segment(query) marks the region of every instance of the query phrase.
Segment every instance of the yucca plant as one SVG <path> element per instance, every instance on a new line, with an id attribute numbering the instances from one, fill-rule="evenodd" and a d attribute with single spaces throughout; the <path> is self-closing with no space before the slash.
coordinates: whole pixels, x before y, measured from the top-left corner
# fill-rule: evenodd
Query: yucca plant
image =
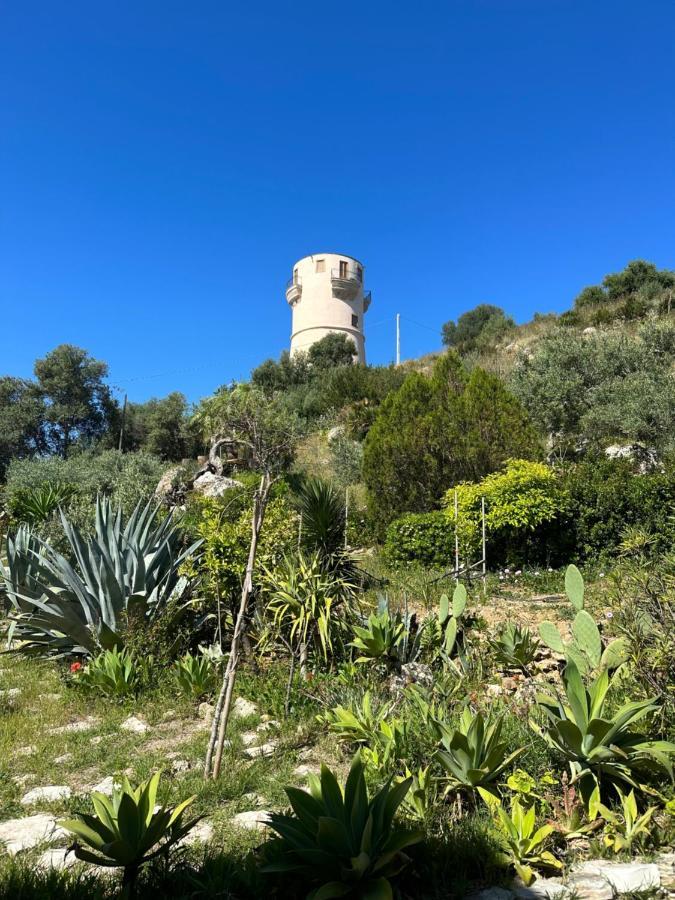
<path id="1" fill-rule="evenodd" d="M 411 832 L 395 825 L 394 817 L 410 786 L 409 778 L 394 787 L 391 778 L 373 798 L 369 798 L 363 763 L 357 755 L 353 762 L 343 791 L 334 774 L 323 765 L 320 778 L 310 775 L 308 791 L 289 787 L 286 791 L 292 810 L 291 814 L 272 814 L 268 825 L 279 836 L 266 847 L 267 862 L 262 871 L 292 876 L 309 888 L 308 900 L 326 900 L 337 897 L 348 897 L 363 900 L 389 900 L 393 897 L 391 880 L 406 864 L 409 858 L 401 851 L 422 839 L 420 832 Z"/>
<path id="2" fill-rule="evenodd" d="M 510 622 L 496 639 L 489 642 L 498 662 L 507 667 L 520 669 L 524 674 L 529 674 L 539 648 L 539 642 L 527 627 L 521 627 Z"/>
<path id="3" fill-rule="evenodd" d="M 134 895 L 136 878 L 141 867 L 160 854 L 165 853 L 192 829 L 200 817 L 185 822 L 182 815 L 195 798 L 191 797 L 174 807 L 155 806 L 161 771 L 134 789 L 124 776 L 110 798 L 99 792 L 92 792 L 91 797 L 95 815 L 81 813 L 74 819 L 63 820 L 57 824 L 76 836 L 72 849 L 78 859 L 98 866 L 123 868 L 123 895 L 130 897 Z"/>
<path id="4" fill-rule="evenodd" d="M 111 650 L 106 650 L 89 661 L 76 677 L 76 681 L 82 686 L 111 697 L 121 697 L 130 695 L 135 693 L 141 685 L 148 668 L 152 662 L 152 657 L 144 657 L 142 664 L 133 653 L 126 649 L 120 649 L 116 647 Z"/>
<path id="5" fill-rule="evenodd" d="M 41 484 L 34 488 L 22 490 L 13 498 L 10 510 L 15 519 L 34 525 L 45 521 L 75 494 L 75 487 L 71 484 L 59 482 Z"/>
<path id="6" fill-rule="evenodd" d="M 62 513 L 62 524 L 75 561 L 74 565 L 46 542 L 34 536 L 28 544 L 14 544 L 14 553 L 8 560 L 8 571 L 3 573 L 7 594 L 12 605 L 10 637 L 19 638 L 23 652 L 33 650 L 44 652 L 92 655 L 103 649 L 123 646 L 123 631 L 130 621 L 149 621 L 165 609 L 170 598 L 183 594 L 188 581 L 179 575 L 181 566 L 198 548 L 200 541 L 182 550 L 182 535 L 171 515 L 161 519 L 159 506 L 138 504 L 124 526 L 120 507 L 114 512 L 108 498 L 97 498 L 94 535 L 86 540 Z M 29 565 L 32 590 L 25 594 L 21 587 L 21 577 Z"/>
<path id="7" fill-rule="evenodd" d="M 323 569 L 338 578 L 347 597 L 354 593 L 358 577 L 355 556 L 345 545 L 345 531 L 346 523 L 344 495 L 332 484 L 317 478 L 311 478 L 304 481 L 298 492 L 298 504 L 301 517 L 301 542 L 303 548 L 311 553 L 317 553 Z"/>
<path id="8" fill-rule="evenodd" d="M 269 597 L 264 611 L 270 621 L 271 633 L 263 631 L 263 641 L 277 633 L 285 634 L 294 652 L 299 657 L 301 668 L 305 668 L 311 648 L 315 648 L 326 661 L 334 654 L 334 645 L 345 625 L 345 617 L 337 615 L 345 597 L 341 581 L 323 567 L 318 552 L 310 556 L 299 554 L 297 558 L 285 557 L 281 565 L 272 570 L 266 570 L 264 584 Z"/>
<path id="9" fill-rule="evenodd" d="M 650 740 L 633 729 L 636 723 L 647 715 L 658 712 L 658 704 L 652 699 L 629 702 L 620 707 L 614 714 L 610 713 L 607 697 L 611 682 L 606 668 L 586 688 L 575 662 L 569 661 L 563 673 L 564 696 L 537 695 L 538 705 L 547 719 L 543 729 L 533 722 L 533 727 L 555 748 L 564 755 L 569 763 L 572 777 L 571 783 L 577 783 L 587 809 L 595 789 L 604 790 L 605 784 L 624 783 L 633 788 L 645 787 L 636 779 L 646 770 L 666 772 L 672 778 L 671 758 L 675 752 L 675 744 L 661 740 Z"/>
<path id="10" fill-rule="evenodd" d="M 516 797 L 511 804 L 510 813 L 506 811 L 498 800 L 489 804 L 497 823 L 505 846 L 504 861 L 512 863 L 518 875 L 527 886 L 535 880 L 535 869 L 556 870 L 562 869 L 562 863 L 549 851 L 544 848 L 549 837 L 554 830 L 553 824 L 545 824 L 537 829 L 535 806 L 524 809 Z"/>
<path id="11" fill-rule="evenodd" d="M 504 771 L 520 756 L 526 751 L 524 747 L 508 753 L 508 741 L 501 737 L 503 719 L 487 722 L 481 713 L 473 713 L 469 707 L 465 707 L 460 718 L 459 727 L 452 730 L 442 728 L 441 748 L 437 752 L 436 756 L 445 772 L 446 793 L 454 791 L 471 795 L 475 793 L 497 795 L 496 783 Z"/>
<path id="12" fill-rule="evenodd" d="M 173 674 L 177 685 L 180 691 L 190 697 L 197 698 L 205 696 L 213 692 L 216 685 L 216 672 L 214 662 L 208 653 L 203 652 L 196 656 L 188 653 L 174 663 Z"/>

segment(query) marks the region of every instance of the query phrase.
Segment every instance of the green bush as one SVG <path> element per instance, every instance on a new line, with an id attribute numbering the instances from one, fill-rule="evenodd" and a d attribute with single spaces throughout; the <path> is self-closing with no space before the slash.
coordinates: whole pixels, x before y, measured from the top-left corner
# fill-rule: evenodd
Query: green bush
<path id="1" fill-rule="evenodd" d="M 634 464 L 628 460 L 609 460 L 600 456 L 569 466 L 563 478 L 563 485 L 568 497 L 568 514 L 560 530 L 561 541 L 571 545 L 569 551 L 584 559 L 608 557 L 617 552 L 626 529 L 636 526 L 652 535 L 656 542 L 651 546 L 656 553 L 673 546 L 675 536 L 671 513 L 675 502 L 675 472 L 672 468 L 664 472 L 654 472 L 642 475 L 636 474 Z"/>
<path id="2" fill-rule="evenodd" d="M 398 518 L 387 527 L 385 542 L 385 553 L 389 561 L 394 564 L 402 564 L 414 562 L 433 567 L 445 567 L 454 565 L 454 528 L 444 511 L 435 511 L 428 513 L 411 513 Z"/>

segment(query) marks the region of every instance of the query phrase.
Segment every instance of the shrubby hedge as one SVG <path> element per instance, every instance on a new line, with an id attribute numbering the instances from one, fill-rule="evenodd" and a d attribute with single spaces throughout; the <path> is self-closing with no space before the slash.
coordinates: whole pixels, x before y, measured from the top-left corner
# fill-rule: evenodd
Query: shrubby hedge
<path id="1" fill-rule="evenodd" d="M 413 513 L 402 516 L 390 524 L 387 529 L 384 548 L 388 560 L 395 564 L 415 562 L 432 567 L 454 566 L 454 526 L 443 511 L 435 511 L 427 513 Z"/>

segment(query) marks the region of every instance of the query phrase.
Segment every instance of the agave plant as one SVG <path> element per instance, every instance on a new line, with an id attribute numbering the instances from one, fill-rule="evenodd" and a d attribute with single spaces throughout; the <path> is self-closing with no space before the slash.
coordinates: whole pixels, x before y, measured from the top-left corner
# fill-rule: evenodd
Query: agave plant
<path id="1" fill-rule="evenodd" d="M 516 668 L 528 675 L 539 648 L 539 643 L 528 628 L 509 623 L 496 640 L 489 641 L 498 662 L 510 668 Z"/>
<path id="2" fill-rule="evenodd" d="M 512 803 L 510 813 L 505 810 L 498 801 L 491 804 L 505 846 L 504 861 L 512 863 L 518 875 L 527 886 L 535 880 L 535 869 L 558 870 L 562 868 L 562 863 L 549 851 L 544 848 L 550 835 L 554 830 L 553 824 L 545 824 L 537 829 L 535 806 L 524 809 L 516 797 Z"/>
<path id="3" fill-rule="evenodd" d="M 411 784 L 410 778 L 392 787 L 391 778 L 373 798 L 369 799 L 363 763 L 357 755 L 354 760 L 343 791 L 334 774 L 324 765 L 320 777 L 310 776 L 309 791 L 288 787 L 286 791 L 293 814 L 272 814 L 268 823 L 278 836 L 266 849 L 268 860 L 262 870 L 270 873 L 282 873 L 302 879 L 311 889 L 307 900 L 324 900 L 328 898 L 348 896 L 362 900 L 391 900 L 393 895 L 390 881 L 406 864 L 409 858 L 401 851 L 422 839 L 420 833 L 408 831 L 394 824 L 394 817 Z"/>
<path id="4" fill-rule="evenodd" d="M 378 611 L 370 614 L 364 626 L 354 626 L 354 639 L 351 644 L 360 654 L 357 658 L 356 662 L 371 662 L 375 660 L 385 660 L 389 662 L 397 661 L 398 648 L 405 639 L 406 627 L 399 614 L 391 614 L 385 601 L 381 601 Z"/>
<path id="5" fill-rule="evenodd" d="M 313 553 L 317 553 L 325 570 L 337 577 L 340 581 L 346 594 L 353 593 L 358 575 L 355 558 L 345 545 L 345 536 L 346 514 L 344 497 L 331 483 L 315 478 L 310 478 L 303 483 L 299 491 L 298 502 L 301 518 L 301 538 L 303 547 Z"/>
<path id="6" fill-rule="evenodd" d="M 604 846 L 618 853 L 624 850 L 630 850 L 634 844 L 644 842 L 650 837 L 652 816 L 657 812 L 657 806 L 649 806 L 643 814 L 639 814 L 634 789 L 627 796 L 617 788 L 621 806 L 621 813 L 600 804 L 599 811 L 606 823 L 603 839 Z"/>
<path id="7" fill-rule="evenodd" d="M 370 691 L 365 691 L 360 706 L 355 705 L 353 709 L 339 706 L 323 714 L 317 715 L 317 720 L 322 724 L 341 741 L 354 744 L 367 744 L 371 742 L 379 730 L 382 722 L 386 721 L 387 717 L 392 710 L 394 704 L 383 704 L 373 709 L 372 700 Z"/>
<path id="8" fill-rule="evenodd" d="M 195 818 L 187 822 L 183 821 L 183 813 L 195 798 L 191 797 L 173 808 L 155 805 L 161 772 L 157 773 L 134 789 L 126 777 L 122 778 L 120 786 L 116 786 L 110 798 L 100 792 L 91 792 L 95 815 L 80 813 L 76 819 L 67 819 L 57 824 L 76 836 L 72 849 L 77 859 L 100 866 L 124 868 L 123 889 L 126 896 L 133 896 L 136 880 L 140 867 L 160 854 L 165 853 L 192 829 L 200 817 Z"/>
<path id="9" fill-rule="evenodd" d="M 459 727 L 451 731 L 444 728 L 441 740 L 442 746 L 435 755 L 446 773 L 446 792 L 455 791 L 473 794 L 476 790 L 481 796 L 497 794 L 496 782 L 509 765 L 525 752 L 525 748 L 520 748 L 509 754 L 507 740 L 501 739 L 502 719 L 487 722 L 481 713 L 473 714 L 469 707 L 465 707 L 460 718 Z"/>
<path id="10" fill-rule="evenodd" d="M 650 740 L 632 729 L 636 723 L 659 708 L 653 699 L 625 703 L 612 715 L 609 710 L 607 696 L 611 682 L 606 668 L 586 688 L 575 662 L 569 661 L 563 673 L 564 698 L 538 694 L 537 701 L 546 718 L 546 726 L 542 729 L 533 721 L 532 726 L 568 760 L 572 776 L 571 784 L 577 782 L 587 809 L 595 790 L 604 788 L 604 783 L 623 783 L 635 788 L 644 787 L 636 780 L 641 770 L 664 770 L 672 778 L 671 758 L 675 752 L 675 744 L 661 740 Z"/>
<path id="11" fill-rule="evenodd" d="M 158 506 L 138 504 L 123 527 L 120 507 L 114 512 L 108 498 L 97 498 L 94 534 L 88 540 L 61 514 L 62 525 L 74 559 L 74 565 L 46 542 L 35 536 L 22 543 L 15 539 L 4 577 L 6 591 L 13 608 L 11 612 L 10 641 L 15 637 L 21 640 L 21 649 L 93 655 L 100 650 L 123 646 L 122 630 L 132 620 L 150 620 L 165 609 L 170 598 L 183 593 L 188 581 L 179 576 L 180 566 L 195 552 L 201 541 L 181 551 L 182 534 L 170 515 L 161 520 Z M 30 591 L 24 592 L 22 585 L 28 570 Z"/>
<path id="12" fill-rule="evenodd" d="M 110 650 L 106 650 L 95 657 L 80 671 L 76 677 L 77 682 L 83 686 L 111 697 L 121 697 L 131 695 L 137 691 L 147 673 L 149 667 L 152 663 L 152 657 L 144 657 L 141 663 L 134 654 L 126 649 L 120 650 L 116 647 Z"/>
<path id="13" fill-rule="evenodd" d="M 216 682 L 216 672 L 214 662 L 208 653 L 202 652 L 198 656 L 188 653 L 174 663 L 173 672 L 176 683 L 181 692 L 190 697 L 197 698 L 210 694 L 215 688 Z"/>

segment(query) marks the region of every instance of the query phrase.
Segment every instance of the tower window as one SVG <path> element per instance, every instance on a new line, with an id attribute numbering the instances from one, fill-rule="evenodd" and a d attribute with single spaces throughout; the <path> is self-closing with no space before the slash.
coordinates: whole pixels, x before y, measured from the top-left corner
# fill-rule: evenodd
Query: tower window
<path id="1" fill-rule="evenodd" d="M 325 272 L 325 260 L 323 259 L 318 259 L 316 262 L 316 271 L 317 273 L 321 273 Z"/>
<path id="2" fill-rule="evenodd" d="M 293 271 L 293 281 L 294 285 L 299 283 L 298 270 L 296 267 Z"/>
<path id="3" fill-rule="evenodd" d="M 358 328 L 359 322 L 358 315 L 353 314 L 351 317 L 353 327 Z"/>
<path id="4" fill-rule="evenodd" d="M 341 260 L 339 263 L 339 277 L 345 280 L 348 276 L 348 265 L 347 261 Z"/>
<path id="5" fill-rule="evenodd" d="M 361 266 L 357 266 L 357 277 L 359 281 L 359 282 L 363 282 L 363 270 Z"/>

